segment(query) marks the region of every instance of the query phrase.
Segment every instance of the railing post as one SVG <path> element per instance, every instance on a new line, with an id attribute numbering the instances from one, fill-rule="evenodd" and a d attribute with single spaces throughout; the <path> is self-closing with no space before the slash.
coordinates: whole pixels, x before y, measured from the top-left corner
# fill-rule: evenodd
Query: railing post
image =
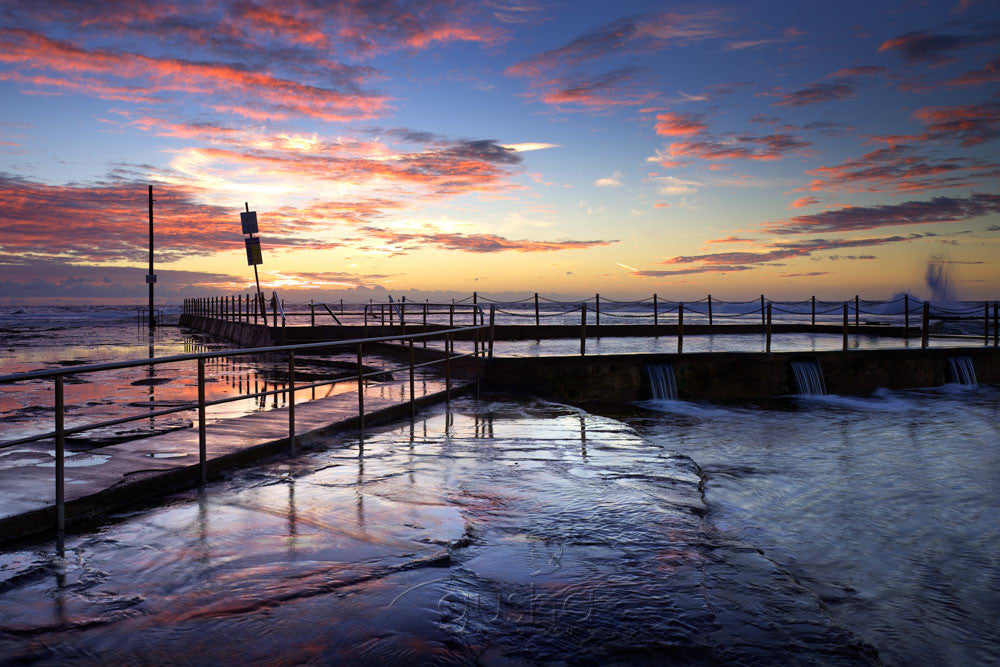
<path id="1" fill-rule="evenodd" d="M 410 413 L 412 419 L 415 415 L 415 384 L 414 361 L 414 350 L 413 337 L 408 340 L 409 346 L 409 383 Z"/>
<path id="2" fill-rule="evenodd" d="M 654 292 L 653 298 L 654 320 L 654 327 L 658 326 L 658 296 Z"/>
<path id="3" fill-rule="evenodd" d="M 341 312 L 343 315 L 344 311 L 344 303 L 343 298 L 340 299 L 341 308 Z"/>
<path id="4" fill-rule="evenodd" d="M 904 338 L 908 338 L 909 320 L 909 301 L 908 294 L 904 294 Z"/>
<path id="5" fill-rule="evenodd" d="M 56 375 L 55 380 L 55 428 L 56 436 L 55 469 L 56 522 L 60 539 L 65 530 L 65 438 L 64 415 L 64 379 L 63 375 Z"/>
<path id="6" fill-rule="evenodd" d="M 855 327 L 858 327 L 860 323 L 859 320 L 859 295 L 855 295 Z"/>
<path id="7" fill-rule="evenodd" d="M 989 346 L 989 303 L 984 300 L 984 346 Z"/>
<path id="8" fill-rule="evenodd" d="M 713 324 L 713 314 L 712 299 L 712 295 L 708 294 L 707 298 L 708 316 L 708 321 L 710 328 Z"/>
<path id="9" fill-rule="evenodd" d="M 843 330 L 842 334 L 843 338 L 843 350 L 845 353 L 848 349 L 848 303 L 845 301 L 842 306 L 843 310 L 842 316 L 843 318 Z"/>
<path id="10" fill-rule="evenodd" d="M 494 350 L 495 332 L 495 304 L 491 304 L 490 309 L 489 338 L 488 357 L 492 359 Z"/>
<path id="11" fill-rule="evenodd" d="M 598 292 L 595 296 L 595 326 L 600 326 L 600 297 Z"/>
<path id="12" fill-rule="evenodd" d="M 814 328 L 816 324 L 816 299 L 814 295 L 811 298 L 811 324 Z"/>
<path id="13" fill-rule="evenodd" d="M 479 329 L 474 329 L 474 369 L 476 388 L 476 393 L 477 401 L 480 396 L 480 376 L 479 357 L 480 351 L 479 336 L 480 332 Z"/>
<path id="14" fill-rule="evenodd" d="M 766 352 L 771 353 L 772 331 L 772 303 L 767 303 L 766 326 Z"/>
<path id="15" fill-rule="evenodd" d="M 682 353 L 683 349 L 683 337 L 684 315 L 684 306 L 683 302 L 678 302 L 678 323 L 677 327 L 678 345 L 678 354 Z"/>
<path id="16" fill-rule="evenodd" d="M 360 435 L 364 438 L 365 430 L 364 386 L 363 351 L 362 343 L 358 343 L 357 348 L 357 374 L 358 396 L 358 404 L 359 426 Z"/>
<path id="17" fill-rule="evenodd" d="M 534 295 L 534 299 L 535 319 L 536 327 L 540 325 L 539 302 L 539 294 L 536 292 Z"/>
<path id="18" fill-rule="evenodd" d="M 200 482 L 203 486 L 207 480 L 207 449 L 206 426 L 206 401 L 205 378 L 205 362 L 204 358 L 197 358 L 198 404 L 198 429 L 199 451 Z"/>
<path id="19" fill-rule="evenodd" d="M 765 298 L 763 294 L 760 297 L 760 302 L 761 316 L 762 326 L 764 326 L 766 322 L 765 321 L 766 316 L 765 309 Z"/>
<path id="20" fill-rule="evenodd" d="M 994 333 L 993 342 L 993 346 L 996 347 L 1000 346 L 1000 306 L 997 301 L 994 301 L 993 306 L 993 329 Z"/>
<path id="21" fill-rule="evenodd" d="M 311 327 L 315 327 L 315 305 L 312 299 L 310 301 L 310 321 Z"/>
<path id="22" fill-rule="evenodd" d="M 454 328 L 454 303 L 449 305 L 449 328 Z"/>
<path id="23" fill-rule="evenodd" d="M 922 318 L 922 328 L 921 349 L 927 349 L 929 342 L 929 311 L 930 305 L 929 301 L 923 301 Z"/>
<path id="24" fill-rule="evenodd" d="M 405 296 L 401 297 L 399 314 L 400 316 L 400 325 L 402 328 L 402 334 L 405 335 L 405 323 L 406 301 Z"/>
<path id="25" fill-rule="evenodd" d="M 294 350 L 288 350 L 288 421 L 290 449 L 293 454 L 296 452 L 295 427 L 295 357 Z"/>
<path id="26" fill-rule="evenodd" d="M 582 304 L 581 305 L 580 340 L 580 352 L 581 356 L 585 356 L 586 346 L 586 303 Z"/>
<path id="27" fill-rule="evenodd" d="M 450 365 L 450 361 L 453 351 L 453 341 L 452 334 L 446 334 L 445 343 L 445 369 L 446 391 L 446 401 L 450 401 L 451 382 Z"/>

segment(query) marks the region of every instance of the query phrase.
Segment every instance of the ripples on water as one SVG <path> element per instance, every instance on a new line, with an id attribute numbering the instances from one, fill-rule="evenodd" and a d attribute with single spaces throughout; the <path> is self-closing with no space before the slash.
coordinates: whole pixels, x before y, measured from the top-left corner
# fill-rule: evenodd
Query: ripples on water
<path id="1" fill-rule="evenodd" d="M 486 404 L 463 400 L 413 424 L 369 436 L 361 452 L 357 440 L 323 440 L 334 448 L 235 473 L 203 492 L 179 495 L 167 506 L 132 513 L 94 532 L 69 538 L 64 561 L 41 549 L 3 553 L 0 566 L 0 660 L 42 660 L 257 662 L 276 660 L 380 663 L 554 660 L 582 663 L 677 661 L 686 663 L 775 661 L 825 664 L 869 662 L 874 656 L 853 634 L 833 623 L 818 598 L 750 545 L 708 522 L 697 466 L 674 446 L 640 438 L 621 422 L 555 405 L 513 399 Z"/>
<path id="2" fill-rule="evenodd" d="M 876 646 L 882 659 L 891 664 L 985 664 L 1000 661 L 996 614 L 1000 604 L 1000 393 L 996 388 L 950 385 L 932 390 L 879 393 L 871 397 L 802 397 L 761 406 L 732 408 L 676 402 L 645 403 L 643 412 L 626 418 L 648 441 L 686 453 L 699 463 L 704 475 L 709 518 L 715 526 L 761 548 L 768 557 L 788 568 L 798 581 L 819 595 L 837 620 Z"/>

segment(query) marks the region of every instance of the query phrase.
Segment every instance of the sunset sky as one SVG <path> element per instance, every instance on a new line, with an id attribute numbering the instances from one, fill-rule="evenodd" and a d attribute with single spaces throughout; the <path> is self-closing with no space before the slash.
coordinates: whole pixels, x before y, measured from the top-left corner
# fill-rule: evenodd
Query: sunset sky
<path id="1" fill-rule="evenodd" d="M 147 185 L 155 186 L 159 301 L 249 290 L 254 276 L 246 261 L 238 215 L 246 202 L 258 212 L 263 247 L 262 284 L 291 299 L 466 293 L 580 295 L 743 298 L 762 293 L 778 298 L 888 297 L 905 289 L 924 297 L 927 259 L 945 258 L 959 298 L 996 299 L 1000 280 L 1000 7 L 996 0 L 707 3 L 494 0 L 441 2 L 291 0 L 272 4 L 240 0 L 55 2 L 3 0 L 0 17 L 0 304 L 51 301 L 142 302 L 146 295 Z"/>

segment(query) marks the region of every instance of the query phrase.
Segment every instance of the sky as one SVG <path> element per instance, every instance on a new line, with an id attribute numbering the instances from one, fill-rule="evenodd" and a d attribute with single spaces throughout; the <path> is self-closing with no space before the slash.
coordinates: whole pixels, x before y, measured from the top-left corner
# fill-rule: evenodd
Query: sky
<path id="1" fill-rule="evenodd" d="M 153 185 L 158 302 L 253 290 L 238 217 L 246 202 L 258 215 L 263 253 L 261 287 L 290 299 L 442 298 L 475 292 L 500 298 L 542 295 L 680 299 L 714 298 L 887 298 L 904 291 L 929 297 L 924 278 L 929 259 L 945 263 L 955 298 L 996 299 L 1000 278 L 1000 7 L 998 0 L 700 3 L 645 2 L 288 0 L 284 1 L 1 0 L 0 25 L 0 303 L 142 303 L 146 297 L 148 186 Z"/>

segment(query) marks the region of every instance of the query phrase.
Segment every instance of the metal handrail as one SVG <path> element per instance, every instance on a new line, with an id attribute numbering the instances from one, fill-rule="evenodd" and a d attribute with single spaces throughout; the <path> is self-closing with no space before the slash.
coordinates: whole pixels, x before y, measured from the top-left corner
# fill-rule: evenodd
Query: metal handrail
<path id="1" fill-rule="evenodd" d="M 70 434 L 190 410 L 198 409 L 199 463 L 201 484 L 207 480 L 206 407 L 251 398 L 281 394 L 288 394 L 287 404 L 290 448 L 294 453 L 296 446 L 295 410 L 295 390 L 334 384 L 350 378 L 358 382 L 358 417 L 361 434 L 365 432 L 364 379 L 409 368 L 409 399 L 411 414 L 415 411 L 415 369 L 443 362 L 445 369 L 445 397 L 451 399 L 451 361 L 471 356 L 475 358 L 474 368 L 477 396 L 480 381 L 479 358 L 487 354 L 486 340 L 480 341 L 480 331 L 489 330 L 489 357 L 493 350 L 492 324 L 401 335 L 250 348 L 159 357 L 26 372 L 0 376 L 0 384 L 51 378 L 55 384 L 55 431 L 0 443 L 0 449 L 55 437 L 56 528 L 61 536 L 65 529 L 65 437 Z M 197 362 L 198 402 L 70 428 L 65 427 L 64 379 L 68 376 L 125 368 L 142 367 L 193 360 Z M 279 389 L 260 391 L 207 401 L 205 395 L 205 360 L 248 355 L 260 355 L 277 352 L 288 353 L 288 383 Z M 303 385 L 295 385 L 295 351 L 310 350 L 356 346 L 357 358 L 357 374 L 348 376 L 339 376 Z M 363 368 L 363 344 L 385 342 L 391 340 L 409 341 L 409 365 L 398 368 L 365 372 Z M 445 344 L 444 358 L 418 364 L 414 362 L 414 340 L 444 336 Z M 453 339 L 455 333 L 474 331 L 474 352 L 455 355 Z"/>

